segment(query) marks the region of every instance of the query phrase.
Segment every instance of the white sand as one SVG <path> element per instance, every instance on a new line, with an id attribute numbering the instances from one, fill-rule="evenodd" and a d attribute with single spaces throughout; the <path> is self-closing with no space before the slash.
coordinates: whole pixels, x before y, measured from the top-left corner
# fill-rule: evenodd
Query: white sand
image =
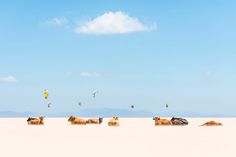
<path id="1" fill-rule="evenodd" d="M 66 118 L 45 118 L 45 126 L 27 126 L 25 118 L 0 118 L 0 156 L 3 157 L 236 157 L 236 118 L 187 118 L 190 123 L 188 126 L 154 126 L 154 121 L 150 118 L 128 118 L 120 119 L 121 127 L 108 127 L 107 124 L 108 119 L 105 119 L 102 125 L 73 126 L 68 123 Z M 215 120 L 223 123 L 225 125 L 221 127 L 199 127 L 199 125 L 209 120 Z"/>

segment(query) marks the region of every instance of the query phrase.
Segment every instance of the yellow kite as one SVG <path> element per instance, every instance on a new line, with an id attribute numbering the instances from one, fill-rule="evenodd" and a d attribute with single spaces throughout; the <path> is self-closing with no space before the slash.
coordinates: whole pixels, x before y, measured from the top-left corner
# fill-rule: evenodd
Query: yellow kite
<path id="1" fill-rule="evenodd" d="M 48 90 L 44 90 L 44 98 L 47 99 L 49 95 L 49 94 Z"/>

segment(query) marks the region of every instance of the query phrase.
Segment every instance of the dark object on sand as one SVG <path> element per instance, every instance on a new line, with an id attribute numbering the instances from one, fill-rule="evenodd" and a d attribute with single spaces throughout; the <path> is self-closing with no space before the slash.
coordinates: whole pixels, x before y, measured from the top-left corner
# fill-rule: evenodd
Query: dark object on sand
<path id="1" fill-rule="evenodd" d="M 188 125 L 188 121 L 187 120 L 183 118 L 178 118 L 174 117 L 171 119 L 172 125 Z"/>

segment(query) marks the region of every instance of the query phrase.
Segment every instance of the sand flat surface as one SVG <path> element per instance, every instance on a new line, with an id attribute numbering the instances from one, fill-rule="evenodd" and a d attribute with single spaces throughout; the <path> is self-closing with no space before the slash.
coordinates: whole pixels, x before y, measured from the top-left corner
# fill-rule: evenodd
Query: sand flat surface
<path id="1" fill-rule="evenodd" d="M 108 127 L 107 124 L 108 119 L 105 119 L 102 125 L 93 125 L 79 126 L 71 125 L 68 123 L 66 118 L 45 118 L 45 126 L 28 126 L 26 122 L 26 118 L 0 118 L 0 156 L 3 157 L 99 157 L 157 157 L 236 157 L 236 118 L 187 118 L 190 123 L 188 126 L 154 126 L 154 121 L 150 118 L 120 118 L 121 127 Z M 199 127 L 199 125 L 210 120 L 215 120 L 223 123 L 225 125 L 221 127 Z"/>

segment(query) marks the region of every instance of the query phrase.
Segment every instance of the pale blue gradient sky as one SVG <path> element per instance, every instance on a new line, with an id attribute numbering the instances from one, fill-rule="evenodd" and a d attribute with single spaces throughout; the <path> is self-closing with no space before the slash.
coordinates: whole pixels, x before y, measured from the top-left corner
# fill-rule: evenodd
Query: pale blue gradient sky
<path id="1" fill-rule="evenodd" d="M 35 111 L 44 112 L 48 111 L 46 103 L 42 97 L 42 93 L 45 88 L 50 91 L 50 101 L 54 104 L 53 111 L 58 112 L 78 110 L 78 100 L 84 103 L 84 108 L 100 108 L 104 107 L 115 108 L 128 108 L 132 104 L 136 105 L 137 109 L 157 112 L 164 109 L 164 104 L 169 103 L 170 110 L 182 112 L 196 112 L 228 114 L 235 114 L 236 108 L 236 61 L 236 9 L 236 2 L 232 0 L 197 0 L 164 1 L 152 0 L 147 1 L 125 0 L 115 1 L 101 0 L 97 3 L 93 1 L 63 1 L 57 2 L 39 1 L 18 1 L 0 1 L 0 77 L 14 76 L 17 82 L 0 81 L 0 110 L 25 111 Z M 80 34 L 74 31 L 77 25 L 89 19 L 93 19 L 107 12 L 116 12 L 121 11 L 137 19 L 145 25 L 156 25 L 156 29 L 149 32 L 138 32 L 123 34 L 104 35 Z M 67 18 L 67 23 L 62 26 L 53 25 L 48 23 L 52 18 Z M 81 72 L 91 72 L 100 75 L 95 77 L 80 77 Z M 96 100 L 92 99 L 91 92 L 95 89 L 100 90 Z"/>

